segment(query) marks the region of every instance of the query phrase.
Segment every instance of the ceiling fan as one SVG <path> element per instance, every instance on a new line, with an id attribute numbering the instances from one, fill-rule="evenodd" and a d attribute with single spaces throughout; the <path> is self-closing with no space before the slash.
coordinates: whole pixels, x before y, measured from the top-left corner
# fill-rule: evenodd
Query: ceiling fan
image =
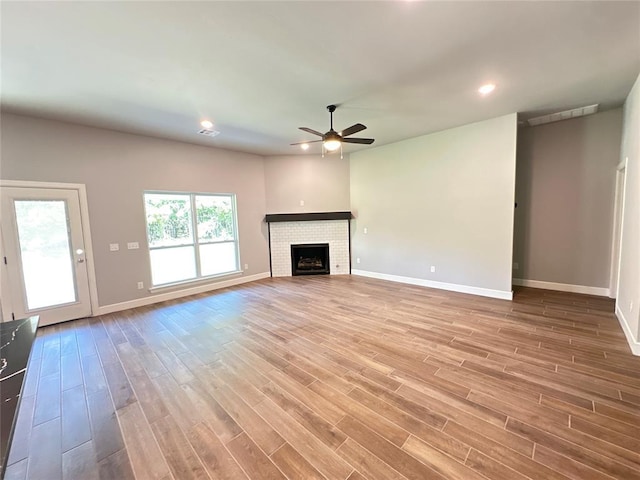
<path id="1" fill-rule="evenodd" d="M 324 134 L 310 128 L 304 127 L 298 127 L 304 131 L 322 137 L 322 139 L 308 142 L 297 142 L 290 145 L 302 145 L 312 143 L 322 142 L 323 150 L 323 156 L 325 151 L 330 152 L 334 152 L 341 148 L 343 143 L 362 144 L 372 144 L 375 140 L 371 138 L 345 138 L 368 128 L 360 123 L 355 124 L 345 129 L 340 132 L 336 132 L 333 128 L 333 113 L 337 107 L 336 105 L 330 105 L 326 107 L 330 114 L 330 130 Z"/>

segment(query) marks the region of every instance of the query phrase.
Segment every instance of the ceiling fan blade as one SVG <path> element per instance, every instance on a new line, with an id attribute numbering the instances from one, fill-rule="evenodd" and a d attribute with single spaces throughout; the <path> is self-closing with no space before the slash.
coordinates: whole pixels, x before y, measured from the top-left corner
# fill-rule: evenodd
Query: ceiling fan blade
<path id="1" fill-rule="evenodd" d="M 324 137 L 324 134 L 312 129 L 305 127 L 299 127 L 299 129 L 318 136 Z"/>
<path id="2" fill-rule="evenodd" d="M 317 140 L 313 141 L 307 141 L 295 143 L 289 144 L 293 146 L 298 145 L 314 143 L 322 142 L 324 140 Z"/>
<path id="3" fill-rule="evenodd" d="M 374 139 L 368 138 L 343 138 L 342 142 L 346 143 L 361 144 L 372 144 L 374 141 Z"/>
<path id="4" fill-rule="evenodd" d="M 344 137 L 357 133 L 367 128 L 366 126 L 360 123 L 357 123 L 343 130 L 341 134 Z"/>

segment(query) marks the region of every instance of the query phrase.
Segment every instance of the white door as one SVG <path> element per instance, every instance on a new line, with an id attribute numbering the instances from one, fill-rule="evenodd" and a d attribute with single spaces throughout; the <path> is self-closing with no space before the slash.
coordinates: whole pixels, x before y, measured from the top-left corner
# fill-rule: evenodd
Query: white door
<path id="1" fill-rule="evenodd" d="M 3 296 L 8 294 L 13 315 L 16 319 L 34 315 L 40 315 L 40 326 L 91 315 L 91 307 L 87 266 L 83 236 L 78 190 L 39 188 L 3 187 L 1 195 L 2 229 L 6 270 L 8 276 L 9 292 L 3 291 Z"/>

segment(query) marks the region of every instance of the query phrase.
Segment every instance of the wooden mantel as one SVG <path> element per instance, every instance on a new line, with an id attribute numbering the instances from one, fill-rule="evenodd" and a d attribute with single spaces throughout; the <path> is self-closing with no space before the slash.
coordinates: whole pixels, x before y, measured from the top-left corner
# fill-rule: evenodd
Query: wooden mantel
<path id="1" fill-rule="evenodd" d="M 301 213 L 290 213 L 270 214 L 266 214 L 265 219 L 266 223 L 277 222 L 286 222 L 309 221 L 332 220 L 349 220 L 353 218 L 351 211 L 341 211 L 339 212 L 323 212 Z"/>

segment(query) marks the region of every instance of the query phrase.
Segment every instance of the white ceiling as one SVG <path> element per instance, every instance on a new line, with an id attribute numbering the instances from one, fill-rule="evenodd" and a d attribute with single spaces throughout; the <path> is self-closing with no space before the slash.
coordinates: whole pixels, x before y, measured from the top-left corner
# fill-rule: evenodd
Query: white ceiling
<path id="1" fill-rule="evenodd" d="M 369 128 L 356 136 L 374 137 L 376 146 L 513 112 L 532 116 L 599 102 L 602 110 L 622 104 L 640 70 L 640 2 L 479 2 L 424 2 L 398 1 L 382 2 L 240 2 L 1 2 L 2 108 L 7 111 L 267 155 L 302 153 L 289 143 L 315 138 L 297 129 L 301 125 L 325 132 L 329 128 L 328 103 L 341 104 L 333 118 L 338 130 L 360 121 Z M 197 135 L 200 120 L 209 117 L 221 133 L 215 139 Z M 479 85 L 490 81 L 499 85 L 493 94 L 483 99 L 477 92 Z M 350 145 L 346 151 L 372 147 Z M 308 152 L 319 152 L 319 143 Z"/>

